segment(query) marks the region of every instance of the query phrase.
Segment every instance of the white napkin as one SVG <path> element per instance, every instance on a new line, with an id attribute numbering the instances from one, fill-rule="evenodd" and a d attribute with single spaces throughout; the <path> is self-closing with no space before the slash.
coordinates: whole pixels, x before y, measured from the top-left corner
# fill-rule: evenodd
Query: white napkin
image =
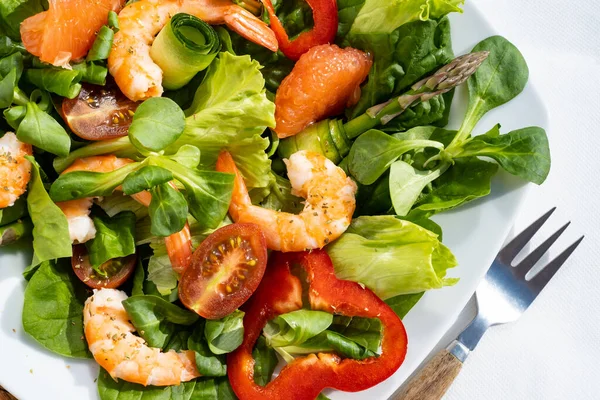
<path id="1" fill-rule="evenodd" d="M 497 400 L 600 399 L 600 97 L 600 2 L 596 0 L 565 1 L 559 0 L 478 0 L 477 5 L 497 32 L 515 43 L 525 55 L 530 67 L 530 82 L 535 85 L 548 110 L 551 125 L 546 128 L 549 135 L 553 160 L 550 176 L 544 185 L 533 189 L 524 206 L 514 231 L 518 232 L 552 206 L 559 208 L 531 244 L 530 250 L 570 219 L 573 223 L 539 265 L 543 265 L 584 233 L 586 238 L 574 254 L 525 314 L 515 323 L 489 329 L 444 399 L 451 400 L 476 399 Z M 473 315 L 474 308 L 472 301 L 455 326 L 437 348 L 443 348 L 466 324 Z"/>

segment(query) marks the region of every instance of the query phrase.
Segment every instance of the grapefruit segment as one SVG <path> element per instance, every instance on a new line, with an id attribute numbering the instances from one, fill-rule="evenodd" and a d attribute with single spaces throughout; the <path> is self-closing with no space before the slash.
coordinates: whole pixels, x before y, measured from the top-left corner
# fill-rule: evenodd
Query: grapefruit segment
<path id="1" fill-rule="evenodd" d="M 119 11 L 122 7 L 125 0 L 49 0 L 49 6 L 48 10 L 30 17 L 23 21 L 20 28 L 21 38 L 27 51 L 38 57 L 43 61 L 58 66 L 65 66 L 70 60 L 74 60 L 84 57 L 92 46 L 97 32 L 107 21 L 109 11 Z"/>
<path id="2" fill-rule="evenodd" d="M 360 97 L 360 85 L 366 78 L 372 65 L 371 56 L 357 49 L 349 48 L 342 49 L 335 45 L 326 44 L 311 48 L 308 52 L 302 55 L 290 74 L 285 78 L 276 93 L 275 106 L 276 132 L 280 138 L 296 135 L 309 125 L 324 118 L 339 114 L 343 111 L 345 107 L 354 104 Z"/>

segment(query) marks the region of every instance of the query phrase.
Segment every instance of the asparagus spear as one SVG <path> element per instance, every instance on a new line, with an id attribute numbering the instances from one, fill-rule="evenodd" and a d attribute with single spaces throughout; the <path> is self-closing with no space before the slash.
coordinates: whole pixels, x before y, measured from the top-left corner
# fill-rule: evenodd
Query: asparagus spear
<path id="1" fill-rule="evenodd" d="M 436 96 L 443 94 L 464 83 L 479 67 L 488 56 L 488 51 L 462 55 L 440 69 L 434 74 L 414 84 L 409 91 L 387 102 L 370 108 L 362 115 L 346 123 L 343 127 L 347 137 L 353 139 L 368 130 L 378 125 L 384 125 L 401 114 L 411 106 L 427 101 Z"/>
<path id="2" fill-rule="evenodd" d="M 32 233 L 33 226 L 30 220 L 28 218 L 18 220 L 10 224 L 0 227 L 0 247 L 9 245 L 28 235 Z"/>

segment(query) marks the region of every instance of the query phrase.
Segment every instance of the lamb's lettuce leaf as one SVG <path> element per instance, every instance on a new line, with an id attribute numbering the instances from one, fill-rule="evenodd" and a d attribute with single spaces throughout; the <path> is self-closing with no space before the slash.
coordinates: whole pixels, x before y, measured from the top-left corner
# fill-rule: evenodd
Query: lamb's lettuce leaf
<path id="1" fill-rule="evenodd" d="M 445 278 L 447 270 L 457 265 L 457 261 L 448 248 L 443 245 L 435 234 L 411 222 L 398 219 L 392 216 L 363 216 L 353 220 L 348 230 L 336 241 L 326 248 L 334 264 L 337 277 L 362 283 L 384 300 L 403 294 L 419 293 L 427 290 L 455 284 L 457 279 Z"/>
<path id="2" fill-rule="evenodd" d="M 56 261 L 43 261 L 31 278 L 25 290 L 22 318 L 24 330 L 35 340 L 50 351 L 64 356 L 78 358 L 92 358 L 84 338 L 83 321 L 83 309 L 85 300 L 88 296 L 87 287 L 73 274 L 69 258 Z"/>
<path id="3" fill-rule="evenodd" d="M 130 211 L 124 211 L 112 217 L 100 215 L 95 215 L 93 219 L 96 230 L 96 234 L 95 238 L 85 244 L 89 253 L 89 257 L 92 267 L 99 272 L 98 267 L 108 260 L 115 258 L 124 257 L 135 253 L 135 237 L 134 239 L 136 217 L 134 213 Z"/>

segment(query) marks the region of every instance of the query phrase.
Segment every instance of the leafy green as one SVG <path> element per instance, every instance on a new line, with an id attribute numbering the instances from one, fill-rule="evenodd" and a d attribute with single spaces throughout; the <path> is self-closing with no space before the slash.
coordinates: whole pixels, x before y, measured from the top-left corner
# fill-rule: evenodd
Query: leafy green
<path id="1" fill-rule="evenodd" d="M 443 149 L 443 145 L 439 142 L 427 140 L 399 140 L 381 131 L 375 130 L 369 130 L 358 137 L 352 146 L 348 158 L 348 167 L 351 174 L 359 182 L 365 185 L 373 184 L 403 154 L 409 151 L 426 147 L 434 147 L 439 149 Z"/>
<path id="2" fill-rule="evenodd" d="M 462 12 L 460 5 L 464 3 L 464 0 L 366 0 L 364 5 L 359 12 L 354 21 L 349 32 L 349 36 L 361 34 L 390 34 L 399 27 L 405 24 L 415 21 L 424 21 L 438 19 L 452 12 Z"/>
<path id="3" fill-rule="evenodd" d="M 97 215 L 93 216 L 94 225 L 96 229 L 96 236 L 90 241 L 86 242 L 86 246 L 88 250 L 90 263 L 97 272 L 104 275 L 98 267 L 107 261 L 114 258 L 124 257 L 135 253 L 136 249 L 135 242 L 135 229 L 136 217 L 134 213 L 130 211 L 124 211 L 112 217 Z"/>
<path id="4" fill-rule="evenodd" d="M 388 299 L 385 301 L 392 309 L 401 319 L 405 317 L 408 313 L 421 298 L 424 294 L 424 292 L 419 293 L 408 294 L 396 296 Z"/>
<path id="5" fill-rule="evenodd" d="M 364 4 L 366 0 L 337 0 L 338 16 L 338 28 L 336 38 L 338 42 L 342 41 L 349 31 L 357 16 Z"/>
<path id="6" fill-rule="evenodd" d="M 82 76 L 80 72 L 75 70 L 70 70 L 54 67 L 48 67 L 50 68 L 38 69 L 27 69 L 25 72 L 25 76 L 31 83 L 39 88 L 59 95 L 71 99 L 76 98 L 81 89 L 80 81 Z"/>
<path id="7" fill-rule="evenodd" d="M 127 382 L 123 380 L 115 381 L 105 370 L 101 369 L 98 378 L 98 392 L 101 400 L 194 400 L 198 399 L 207 400 L 233 400 L 237 399 L 234 394 L 228 381 L 226 378 L 212 379 L 201 378 L 187 382 L 183 382 L 179 385 L 162 387 L 156 386 L 144 386 L 137 384 Z"/>
<path id="8" fill-rule="evenodd" d="M 201 153 L 197 147 L 190 145 L 182 145 L 175 154 L 166 157 L 171 160 L 176 162 L 189 168 L 195 168 L 199 166 Z"/>
<path id="9" fill-rule="evenodd" d="M 498 170 L 498 166 L 493 163 L 477 159 L 476 157 L 471 157 L 456 160 L 453 166 L 450 167 L 447 172 L 434 182 L 430 191 L 424 192 L 414 205 L 414 207 L 408 215 L 410 218 L 423 217 L 428 217 L 436 213 L 449 210 L 457 207 L 475 199 L 488 195 L 491 190 L 491 180 Z"/>
<path id="10" fill-rule="evenodd" d="M 122 302 L 123 305 L 132 323 L 142 338 L 144 338 L 150 347 L 162 348 L 169 343 L 174 334 L 181 329 L 181 325 L 186 326 L 194 324 L 199 318 L 197 314 L 179 307 L 166 301 L 160 297 L 149 295 L 142 295 L 140 296 L 132 296 Z"/>
<path id="11" fill-rule="evenodd" d="M 6 34 L 13 40 L 20 40 L 20 25 L 23 20 L 31 16 L 43 11 L 47 8 L 47 0 L 3 0 L 0 4 L 0 33 L 4 32 Z"/>
<path id="12" fill-rule="evenodd" d="M 477 136 L 462 146 L 462 150 L 459 154 L 455 155 L 455 159 L 461 157 L 485 156 L 495 159 L 503 169 L 512 174 L 537 184 L 543 183 L 550 172 L 550 151 L 547 137 L 545 131 L 538 127 L 527 127 L 500 136 L 487 134 Z"/>
<path id="13" fill-rule="evenodd" d="M 203 376 L 215 377 L 226 376 L 227 370 L 225 356 L 223 355 L 216 355 L 211 352 L 209 348 L 204 335 L 205 329 L 205 321 L 200 321 L 195 327 L 187 343 L 189 349 L 195 351 L 196 366 L 199 373 Z"/>
<path id="14" fill-rule="evenodd" d="M 143 167 L 138 170 L 131 173 L 127 176 L 123 182 L 123 193 L 127 195 L 131 195 L 154 187 L 168 182 L 173 180 L 173 174 L 168 170 L 157 166 L 149 165 Z"/>
<path id="15" fill-rule="evenodd" d="M 468 79 L 469 103 L 465 118 L 458 133 L 447 150 L 451 154 L 453 148 L 460 145 L 472 132 L 478 122 L 487 112 L 508 102 L 520 94 L 524 89 L 528 81 L 529 71 L 526 61 L 520 51 L 506 39 L 500 36 L 493 36 L 480 42 L 473 48 L 473 52 L 489 51 L 489 55 L 476 72 Z"/>
<path id="16" fill-rule="evenodd" d="M 287 356 L 323 352 L 335 352 L 343 357 L 360 360 L 366 358 L 376 356 L 376 352 L 367 349 L 354 341 L 336 332 L 330 330 L 326 330 L 298 345 L 294 345 L 278 348 L 276 348 L 282 356 L 290 361 L 292 360 Z"/>
<path id="17" fill-rule="evenodd" d="M 64 259 L 57 262 L 51 261 L 44 261 L 32 277 L 25 290 L 22 318 L 24 330 L 35 340 L 50 351 L 64 356 L 78 358 L 91 358 L 84 336 L 83 323 L 83 308 L 87 295 L 86 288 L 72 272 L 70 260 Z"/>
<path id="18" fill-rule="evenodd" d="M 178 275 L 172 268 L 166 248 L 163 243 L 158 245 L 154 244 L 150 245 L 154 248 L 154 255 L 150 258 L 148 266 L 148 280 L 153 283 L 160 294 L 164 296 L 170 294 L 177 287 L 178 279 Z"/>
<path id="19" fill-rule="evenodd" d="M 29 101 L 26 106 L 26 113 L 19 125 L 16 133 L 19 140 L 25 143 L 29 143 L 39 148 L 59 156 L 66 156 L 69 154 L 71 143 L 70 137 L 65 130 L 54 118 L 43 111 L 40 108 L 35 102 Z"/>
<path id="20" fill-rule="evenodd" d="M 260 72 L 260 65 L 248 56 L 235 56 L 223 51 L 209 67 L 205 79 L 196 92 L 192 106 L 186 110 L 186 127 L 182 136 L 166 152 L 173 152 L 184 144 L 191 144 L 202 150 L 202 167 L 212 168 L 220 151 L 226 149 L 231 153 L 249 189 L 267 187 L 270 183 L 270 161 L 265 151 L 269 145 L 269 140 L 260 136 L 266 128 L 275 126 L 274 113 L 274 104 L 267 99 L 264 87 L 265 82 Z M 237 79 L 230 79 L 234 75 Z"/>
<path id="21" fill-rule="evenodd" d="M 268 345 L 275 347 L 280 347 L 296 345 L 303 343 L 327 329 L 331 324 L 333 320 L 333 315 L 328 312 L 307 310 L 301 309 L 277 316 L 275 319 L 269 321 L 262 331 L 267 340 Z"/>
<path id="22" fill-rule="evenodd" d="M 81 76 L 81 82 L 87 82 L 92 84 L 105 86 L 106 82 L 106 78 L 108 73 L 108 70 L 106 66 L 102 65 L 102 63 L 92 62 L 81 62 L 77 63 L 71 63 L 72 69 L 78 72 Z"/>
<path id="23" fill-rule="evenodd" d="M 357 343 L 363 347 L 373 352 L 377 352 L 380 346 L 382 337 L 382 325 L 379 319 L 356 317 L 350 317 L 339 315 L 335 315 L 330 329 Z"/>
<path id="24" fill-rule="evenodd" d="M 236 349 L 242 343 L 244 332 L 243 322 L 244 312 L 237 310 L 219 320 L 207 320 L 206 323 L 204 332 L 210 351 L 216 355 L 228 353 Z"/>
<path id="25" fill-rule="evenodd" d="M 93 43 L 86 57 L 86 61 L 98 61 L 107 59 L 110 53 L 112 47 L 114 35 L 114 31 L 108 26 L 104 25 L 100 29 L 96 35 L 96 38 Z"/>
<path id="26" fill-rule="evenodd" d="M 183 112 L 179 106 L 171 99 L 164 97 L 153 97 L 146 100 L 138 106 L 129 129 L 129 138 L 132 144 L 142 153 L 149 151 L 159 152 L 175 142 L 181 135 L 185 126 L 185 117 Z"/>
<path id="27" fill-rule="evenodd" d="M 438 239 L 436 235 L 411 222 L 400 220 L 392 216 L 363 216 L 353 220 L 348 230 L 336 241 L 328 246 L 326 250 L 332 259 L 337 277 L 362 283 L 368 287 L 384 300 L 402 294 L 408 294 L 455 284 L 457 279 L 445 278 L 447 269 L 454 267 L 457 263 L 453 255 Z"/>
<path id="28" fill-rule="evenodd" d="M 100 199 L 95 201 L 96 204 L 100 206 L 107 215 L 111 217 L 123 211 L 131 211 L 135 213 L 137 219 L 141 219 L 148 216 L 148 207 L 138 202 L 130 196 L 128 196 L 121 192 L 116 191 L 111 195 L 105 196 Z"/>
<path id="29" fill-rule="evenodd" d="M 187 222 L 188 206 L 184 195 L 167 183 L 163 183 L 154 187 L 150 191 L 152 195 L 152 199 L 149 208 L 149 214 L 152 222 L 151 233 L 157 236 L 165 237 L 177 232 L 181 231 Z"/>
<path id="30" fill-rule="evenodd" d="M 432 182 L 442 176 L 449 166 L 448 164 L 440 164 L 435 170 L 419 170 L 404 161 L 397 161 L 392 164 L 390 171 L 389 184 L 390 195 L 394 209 L 397 215 L 402 216 L 407 215 L 419 197 L 424 188 Z"/>
<path id="31" fill-rule="evenodd" d="M 416 82 L 451 61 L 454 56 L 452 46 L 450 31 L 450 24 L 448 18 L 443 18 L 439 22 L 434 20 L 418 20 L 406 24 L 388 33 L 365 31 L 359 34 L 349 35 L 349 43 L 353 46 L 374 54 L 374 63 L 370 71 L 367 83 L 363 85 L 361 98 L 359 102 L 352 110 L 349 116 L 353 118 L 363 113 L 370 107 L 387 100 L 391 97 L 400 94 Z M 405 122 L 413 114 L 411 119 L 423 121 L 426 115 L 434 115 L 430 109 L 440 111 L 441 99 L 429 101 L 427 105 L 417 106 L 401 119 Z M 361 13 L 373 2 L 367 1 Z M 443 116 L 439 114 L 434 118 L 428 118 L 432 121 Z M 415 3 L 415 0 L 402 0 L 406 3 Z M 353 26 L 361 27 L 356 22 Z M 444 101 L 444 110 L 446 105 Z"/>
<path id="32" fill-rule="evenodd" d="M 117 187 L 123 183 L 128 174 L 140 168 L 140 163 L 130 163 L 120 168 L 110 172 L 75 171 L 60 175 L 53 183 L 50 189 L 50 196 L 55 201 L 65 201 L 89 197 L 104 196 L 111 195 Z"/>
<path id="33" fill-rule="evenodd" d="M 72 257 L 72 249 L 67 219 L 61 210 L 55 204 L 47 193 L 40 175 L 40 167 L 32 157 L 27 156 L 28 160 L 32 163 L 32 168 L 27 199 L 27 205 L 29 214 L 34 225 L 33 232 L 33 247 L 34 253 L 31 267 L 34 267 L 45 261 L 68 257 Z"/>
<path id="34" fill-rule="evenodd" d="M 254 367 L 254 379 L 255 383 L 261 386 L 266 386 L 271 380 L 274 371 L 278 363 L 278 359 L 275 350 L 267 345 L 265 337 L 261 335 L 258 339 L 252 353 L 253 358 L 255 362 Z"/>

